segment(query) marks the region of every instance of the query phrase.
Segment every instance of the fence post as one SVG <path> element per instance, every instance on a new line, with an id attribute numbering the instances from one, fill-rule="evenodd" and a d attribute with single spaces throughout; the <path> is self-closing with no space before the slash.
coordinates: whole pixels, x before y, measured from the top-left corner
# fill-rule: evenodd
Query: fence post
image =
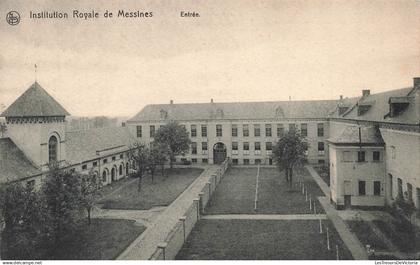
<path id="1" fill-rule="evenodd" d="M 166 251 L 167 243 L 163 242 L 159 244 L 158 245 L 157 247 L 162 250 L 163 256 L 163 260 L 166 260 Z"/>
<path id="2" fill-rule="evenodd" d="M 203 202 L 204 198 L 204 194 L 205 193 L 201 192 L 199 194 L 199 202 L 200 200 L 199 210 L 201 214 L 204 214 L 204 200 Z"/>
<path id="3" fill-rule="evenodd" d="M 214 188 L 216 188 L 218 182 L 218 178 L 217 174 L 214 174 L 212 175 L 214 179 Z"/>
<path id="4" fill-rule="evenodd" d="M 182 223 L 183 228 L 183 232 L 184 244 L 186 241 L 186 231 L 185 226 L 186 216 L 183 216 L 179 219 Z"/>
<path id="5" fill-rule="evenodd" d="M 326 229 L 327 241 L 327 249 L 330 250 L 330 245 L 329 234 L 329 230 L 328 225 Z"/>
<path id="6" fill-rule="evenodd" d="M 211 193 L 211 182 L 207 182 L 209 194 L 209 199 L 210 201 Z"/>
<path id="7" fill-rule="evenodd" d="M 319 219 L 319 226 L 320 232 L 318 233 L 322 234 L 322 221 L 323 220 Z"/>
<path id="8" fill-rule="evenodd" d="M 197 208 L 197 222 L 200 218 L 200 200 L 199 198 L 195 198 L 194 200 L 193 198 L 193 201 L 195 204 Z"/>
<path id="9" fill-rule="evenodd" d="M 312 209 L 312 202 L 311 193 L 309 196 L 309 207 L 311 211 Z"/>
<path id="10" fill-rule="evenodd" d="M 336 245 L 336 259 L 339 260 L 339 254 L 338 245 Z"/>

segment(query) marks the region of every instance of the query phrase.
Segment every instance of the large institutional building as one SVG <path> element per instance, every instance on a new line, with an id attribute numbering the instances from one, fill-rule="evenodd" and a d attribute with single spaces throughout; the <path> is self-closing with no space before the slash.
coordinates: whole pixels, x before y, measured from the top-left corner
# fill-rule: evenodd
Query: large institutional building
<path id="1" fill-rule="evenodd" d="M 355 207 L 381 207 L 391 203 L 398 194 L 405 194 L 420 207 L 420 78 L 414 78 L 414 87 L 401 89 L 371 95 L 369 90 L 363 90 L 360 97 L 317 101 L 290 101 L 234 103 L 219 103 L 213 102 L 197 104 L 176 104 L 148 105 L 126 123 L 126 127 L 97 129 L 73 132 L 66 131 L 65 118 L 69 114 L 36 82 L 2 114 L 6 119 L 8 131 L 6 137 L 0 139 L 0 181 L 24 181 L 37 184 L 48 169 L 48 162 L 57 161 L 64 167 L 83 172 L 93 171 L 102 176 L 106 184 L 128 175 L 130 169 L 127 153 L 133 142 L 151 143 L 157 130 L 169 121 L 177 121 L 188 130 L 192 143 L 190 151 L 176 158 L 181 162 L 218 164 L 228 157 L 234 165 L 272 164 L 271 153 L 276 141 L 289 130 L 297 130 L 307 139 L 309 146 L 307 153 L 309 163 L 329 165 L 331 178 L 330 183 L 332 203 L 338 208 Z"/>

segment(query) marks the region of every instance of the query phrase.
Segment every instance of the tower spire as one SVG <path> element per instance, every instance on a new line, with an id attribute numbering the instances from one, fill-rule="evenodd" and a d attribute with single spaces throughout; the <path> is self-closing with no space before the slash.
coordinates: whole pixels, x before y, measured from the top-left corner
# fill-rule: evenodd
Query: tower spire
<path id="1" fill-rule="evenodd" d="M 37 64 L 35 64 L 34 67 L 35 81 L 36 83 L 37 81 Z"/>

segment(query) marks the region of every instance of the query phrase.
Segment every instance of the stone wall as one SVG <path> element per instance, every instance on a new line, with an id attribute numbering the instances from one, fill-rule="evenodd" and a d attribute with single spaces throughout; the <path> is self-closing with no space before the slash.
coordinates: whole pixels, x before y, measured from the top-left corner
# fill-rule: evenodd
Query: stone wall
<path id="1" fill-rule="evenodd" d="M 180 213 L 180 217 L 179 222 L 176 223 L 164 241 L 160 243 L 150 259 L 153 260 L 174 260 L 177 254 L 182 247 L 190 233 L 199 219 L 216 188 L 216 187 L 220 182 L 229 166 L 229 162 L 227 159 L 218 170 L 216 174 L 211 175 L 208 182 L 202 189 L 199 195 L 199 197 L 191 201 L 190 205 L 184 213 Z"/>

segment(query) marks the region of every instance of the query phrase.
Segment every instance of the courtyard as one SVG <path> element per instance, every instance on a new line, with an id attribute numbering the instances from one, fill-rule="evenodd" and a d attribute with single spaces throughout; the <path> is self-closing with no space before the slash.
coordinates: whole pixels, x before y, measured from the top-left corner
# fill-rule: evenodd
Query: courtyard
<path id="1" fill-rule="evenodd" d="M 280 174 L 277 168 L 261 167 L 259 171 L 258 184 L 258 199 L 257 210 L 254 210 L 258 167 L 233 167 L 228 170 L 216 189 L 201 219 L 194 228 L 176 258 L 183 260 L 218 260 L 222 259 L 233 260 L 316 260 L 341 259 L 353 259 L 352 255 L 341 239 L 333 225 L 327 218 L 321 206 L 316 199 L 324 195 L 307 170 L 303 168 L 296 171 L 292 188 L 289 187 L 284 175 Z M 300 182 L 305 183 L 305 187 L 309 196 L 316 201 L 317 212 L 309 208 L 309 199 L 306 201 L 306 191 L 303 195 Z"/>
<path id="2" fill-rule="evenodd" d="M 317 196 L 324 196 L 321 190 L 305 168 L 294 171 L 293 188 L 290 188 L 284 177 L 284 173 L 275 168 L 260 168 L 259 177 L 257 210 L 254 210 L 255 202 L 257 167 L 244 168 L 242 167 L 234 167 L 229 169 L 217 188 L 206 209 L 206 214 L 302 214 L 315 213 L 309 206 L 309 197 L 311 197 L 312 205 L 314 200 L 317 213 L 322 213 L 324 212 L 317 200 Z M 302 189 L 298 181 L 304 182 L 307 189 L 308 197 L 306 201 L 306 195 L 302 195 Z"/>
<path id="3" fill-rule="evenodd" d="M 336 259 L 337 249 L 339 254 L 339 259 L 351 259 L 351 255 L 339 237 L 332 224 L 328 220 L 322 223 L 323 229 L 323 233 L 319 233 L 319 222 L 315 220 L 285 220 L 279 221 L 275 220 L 201 220 L 191 233 L 183 247 L 177 256 L 177 259 L 182 259 L 218 260 L 222 259 L 231 260 L 265 260 L 269 259 L 278 260 L 311 260 Z M 330 250 L 327 249 L 326 226 L 329 230 Z"/>
<path id="4" fill-rule="evenodd" d="M 167 206 L 175 200 L 198 176 L 202 173 L 203 169 L 195 168 L 174 168 L 172 169 L 165 169 L 165 174 L 163 175 L 158 171 L 154 176 L 153 182 L 150 174 L 145 175 L 142 180 L 142 185 L 140 193 L 138 190 L 138 178 L 128 178 L 121 180 L 103 188 L 101 195 L 97 202 L 100 207 L 106 209 L 148 210 L 154 207 Z"/>
<path id="5" fill-rule="evenodd" d="M 66 242 L 65 247 L 58 249 L 55 255 L 54 259 L 71 260 L 108 260 L 115 259 L 132 241 L 143 233 L 146 227 L 136 224 L 133 220 L 111 219 L 102 219 L 96 218 L 92 220 L 91 225 L 82 224 L 76 232 L 66 238 Z"/>

